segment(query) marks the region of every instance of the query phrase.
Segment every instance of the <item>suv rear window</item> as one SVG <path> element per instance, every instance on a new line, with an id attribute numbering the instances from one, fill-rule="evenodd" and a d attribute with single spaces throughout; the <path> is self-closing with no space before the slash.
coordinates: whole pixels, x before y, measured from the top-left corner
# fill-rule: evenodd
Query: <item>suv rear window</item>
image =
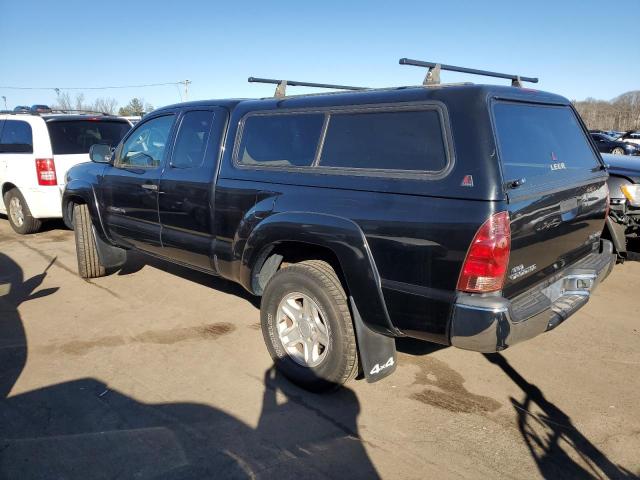
<path id="1" fill-rule="evenodd" d="M 504 180 L 508 182 L 524 179 L 527 184 L 534 183 L 538 184 L 556 179 L 560 180 L 568 175 L 586 177 L 596 167 L 600 165 L 588 139 L 571 108 L 567 106 L 553 106 L 499 102 L 494 105 L 495 124 L 503 170 Z"/>
<path id="2" fill-rule="evenodd" d="M 426 171 L 435 172 L 443 170 L 446 166 L 447 160 L 439 113 L 435 110 L 424 110 L 420 111 L 392 111 L 365 113 L 331 114 L 319 166 L 361 169 L 384 170 Z"/>
<path id="3" fill-rule="evenodd" d="M 7 120 L 0 124 L 0 153 L 33 153 L 32 129 L 28 122 L 15 120 Z"/>
<path id="4" fill-rule="evenodd" d="M 94 144 L 108 144 L 112 146 L 116 146 L 131 127 L 127 122 L 117 121 L 91 120 L 71 120 L 69 121 L 55 121 L 47 122 L 47 125 L 51 139 L 52 147 L 54 155 L 76 154 L 84 154 L 89 153 L 90 147 Z"/>

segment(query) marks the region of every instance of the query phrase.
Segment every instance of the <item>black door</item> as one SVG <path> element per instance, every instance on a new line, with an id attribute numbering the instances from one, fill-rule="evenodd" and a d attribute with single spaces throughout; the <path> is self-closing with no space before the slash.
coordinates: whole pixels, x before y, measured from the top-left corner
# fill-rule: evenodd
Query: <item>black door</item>
<path id="1" fill-rule="evenodd" d="M 106 226 L 112 238 L 120 244 L 134 246 L 141 249 L 156 252 L 161 249 L 160 234 L 160 226 L 158 214 L 158 185 L 167 152 L 176 115 L 169 114 L 151 118 L 140 123 L 128 136 L 116 151 L 113 166 L 106 168 L 103 180 L 103 209 Z"/>
<path id="2" fill-rule="evenodd" d="M 214 236 L 213 225 L 213 195 L 221 141 L 226 127 L 228 113 L 224 108 L 215 108 L 185 110 L 180 118 L 176 136 L 170 159 L 160 178 L 159 213 L 162 229 L 162 255 L 190 265 L 209 270 L 214 270 L 211 262 Z"/>

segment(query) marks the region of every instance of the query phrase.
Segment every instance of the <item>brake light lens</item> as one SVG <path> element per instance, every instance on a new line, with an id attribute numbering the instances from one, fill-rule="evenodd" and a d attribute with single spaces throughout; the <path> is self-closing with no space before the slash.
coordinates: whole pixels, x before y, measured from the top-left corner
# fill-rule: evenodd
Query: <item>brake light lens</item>
<path id="1" fill-rule="evenodd" d="M 460 291 L 472 293 L 487 293 L 502 289 L 509 261 L 511 242 L 510 224 L 509 213 L 505 211 L 492 215 L 479 229 L 475 235 L 467 253 L 459 278 L 457 288 Z"/>
<path id="2" fill-rule="evenodd" d="M 48 186 L 57 185 L 57 180 L 54 160 L 51 158 L 47 158 L 43 159 L 35 159 L 38 182 L 39 186 Z"/>

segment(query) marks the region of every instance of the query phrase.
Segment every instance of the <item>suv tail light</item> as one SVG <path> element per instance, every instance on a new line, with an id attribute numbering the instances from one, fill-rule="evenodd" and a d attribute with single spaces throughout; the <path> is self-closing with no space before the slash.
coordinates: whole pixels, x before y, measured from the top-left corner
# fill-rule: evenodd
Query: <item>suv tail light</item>
<path id="1" fill-rule="evenodd" d="M 44 186 L 57 185 L 56 173 L 54 160 L 51 158 L 44 159 L 35 159 L 38 182 L 39 185 Z"/>
<path id="2" fill-rule="evenodd" d="M 479 229 L 475 235 L 467 253 L 459 278 L 457 287 L 459 291 L 474 293 L 484 293 L 496 291 L 502 288 L 509 261 L 511 241 L 509 213 L 506 211 L 493 214 Z"/>

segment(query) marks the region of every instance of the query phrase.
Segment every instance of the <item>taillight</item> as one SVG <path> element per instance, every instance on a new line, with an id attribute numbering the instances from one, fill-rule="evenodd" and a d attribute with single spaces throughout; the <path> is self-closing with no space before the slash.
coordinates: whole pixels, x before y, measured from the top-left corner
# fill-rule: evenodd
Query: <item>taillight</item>
<path id="1" fill-rule="evenodd" d="M 56 173 L 54 160 L 51 158 L 47 158 L 45 159 L 36 159 L 36 169 L 38 181 L 38 185 L 45 186 L 57 185 Z"/>
<path id="2" fill-rule="evenodd" d="M 479 229 L 475 235 L 467 253 L 459 278 L 457 287 L 459 291 L 474 293 L 484 293 L 496 291 L 502 288 L 509 261 L 511 241 L 509 213 L 505 211 L 492 215 Z"/>

